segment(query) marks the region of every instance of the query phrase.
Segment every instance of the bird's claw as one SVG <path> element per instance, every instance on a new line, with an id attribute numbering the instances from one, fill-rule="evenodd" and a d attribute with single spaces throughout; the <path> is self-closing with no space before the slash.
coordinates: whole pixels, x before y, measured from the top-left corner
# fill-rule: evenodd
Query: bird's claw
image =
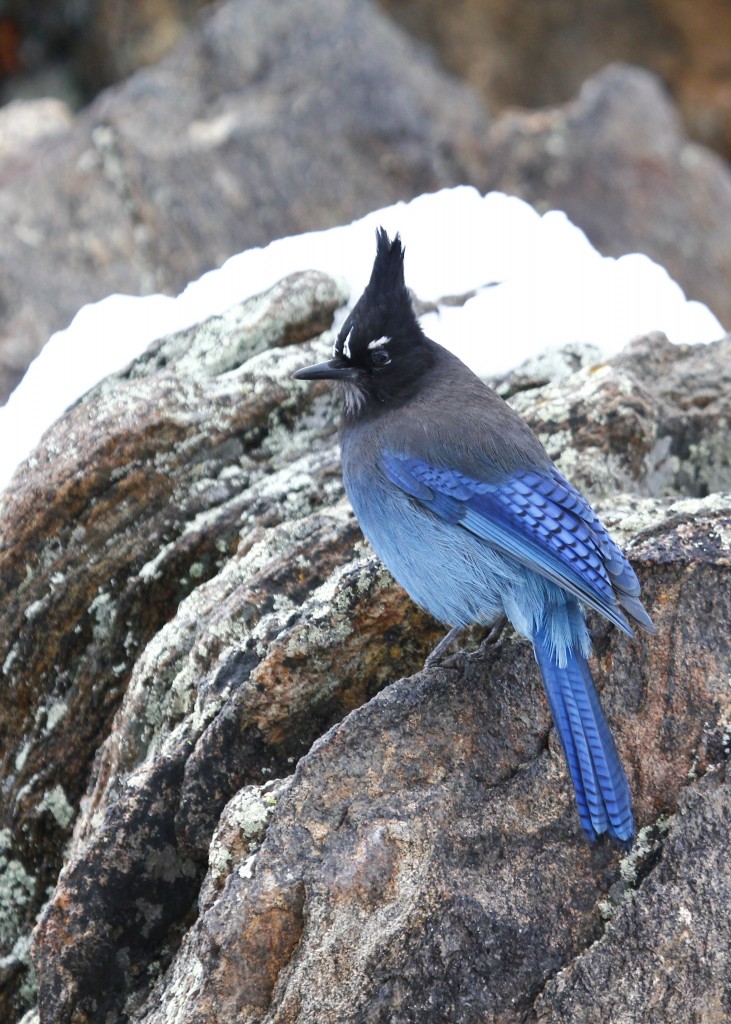
<path id="1" fill-rule="evenodd" d="M 424 668 L 428 669 L 437 666 L 444 668 L 463 668 L 468 652 L 464 650 L 458 650 L 445 657 L 446 653 L 463 631 L 460 627 L 455 627 L 441 640 L 425 660 Z M 480 645 L 480 649 L 497 643 L 507 623 L 506 615 L 502 615 L 493 622 L 487 634 Z"/>

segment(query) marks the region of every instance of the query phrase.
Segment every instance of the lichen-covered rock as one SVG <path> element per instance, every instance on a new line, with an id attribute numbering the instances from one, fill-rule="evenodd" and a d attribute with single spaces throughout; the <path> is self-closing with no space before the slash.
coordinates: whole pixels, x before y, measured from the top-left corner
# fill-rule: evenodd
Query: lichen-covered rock
<path id="1" fill-rule="evenodd" d="M 608 360 L 599 360 L 593 348 L 558 350 L 495 382 L 498 390 L 530 422 L 563 472 L 578 486 L 598 498 L 625 491 L 651 496 L 683 494 L 701 497 L 713 492 L 731 492 L 731 336 L 707 346 L 672 345 L 658 332 L 631 343 L 622 353 Z M 581 364 L 573 374 L 565 372 L 578 360 Z"/>
<path id="2" fill-rule="evenodd" d="M 263 358 L 255 353 L 269 343 L 321 333 L 344 297 L 335 284 L 321 275 L 303 274 L 270 291 L 265 301 L 251 300 L 242 310 L 155 346 L 131 370 L 91 392 L 50 429 L 29 462 L 18 471 L 0 502 L 0 557 L 3 599 L 0 626 L 0 659 L 7 698 L 0 709 L 0 733 L 6 770 L 3 794 L 24 859 L 37 860 L 39 843 L 45 852 L 39 894 L 53 882 L 58 866 L 49 854 L 54 838 L 65 840 L 91 757 L 108 732 L 109 722 L 127 688 L 131 669 L 146 645 L 169 620 L 184 597 L 218 572 L 244 538 L 254 543 L 246 521 L 261 530 L 295 514 L 297 495 L 293 489 L 286 503 L 271 503 L 251 485 L 272 470 L 265 451 L 272 433 L 291 426 L 306 407 L 288 381 L 288 348 L 270 348 Z M 319 486 L 312 508 L 339 488 L 335 455 L 310 486 Z M 318 432 L 316 415 L 310 427 L 296 432 L 303 444 Z M 214 367 L 206 355 L 213 340 L 219 340 Z M 268 518 L 259 514 L 262 502 L 268 505 Z M 192 351 L 201 352 L 193 367 Z"/>
<path id="3" fill-rule="evenodd" d="M 0 507 L 0 623 L 2 782 L 0 1012 L 10 1019 L 31 1003 L 30 932 L 43 1022 L 137 1022 L 527 1020 L 550 1010 L 551 978 L 564 977 L 593 949 L 608 949 L 627 896 L 638 906 L 660 859 L 685 856 L 675 814 L 690 787 L 728 756 L 731 589 L 731 498 L 707 490 L 728 486 L 729 340 L 700 348 L 675 347 L 652 335 L 606 363 L 576 348 L 553 359 L 559 382 L 539 359 L 498 384 L 531 420 L 556 456 L 596 498 L 638 569 L 659 636 L 631 643 L 594 617 L 595 674 L 630 777 L 639 822 L 649 830 L 621 873 L 618 851 L 584 844 L 530 646 L 513 638 L 414 676 L 442 632 L 398 587 L 365 545 L 342 493 L 332 398 L 325 384 L 302 389 L 289 374 L 326 351 L 333 312 L 345 297 L 337 283 L 315 272 L 295 275 L 226 315 L 157 342 L 125 371 L 101 383 L 67 412 L 17 474 Z M 555 1007 L 573 1007 L 573 981 L 565 982 Z M 706 921 L 693 915 L 692 934 L 703 951 Z M 731 884 L 726 875 L 714 883 L 722 895 Z"/>
<path id="4" fill-rule="evenodd" d="M 621 863 L 619 850 L 586 844 L 576 820 L 570 786 L 528 644 L 511 640 L 469 656 L 460 668 L 433 669 L 389 687 L 333 729 L 304 757 L 275 809 L 262 846 L 252 855 L 247 845 L 231 859 L 229 875 L 216 900 L 204 907 L 165 978 L 134 1019 L 145 1024 L 252 1021 L 385 1022 L 532 1021 L 537 996 L 548 1020 L 618 1020 L 611 1010 L 621 1004 L 623 1022 L 649 1019 L 632 992 L 663 989 L 651 973 L 663 963 L 665 989 L 671 964 L 694 984 L 693 1007 L 713 1006 L 729 981 L 727 963 L 707 993 L 700 982 L 726 946 L 731 873 L 721 868 L 729 817 L 728 789 L 683 803 L 683 814 L 642 839 L 640 855 Z M 631 549 L 658 626 L 658 638 L 629 643 L 602 624 L 596 626 L 597 680 L 632 782 L 641 825 L 673 813 L 690 774 L 698 778 L 723 759 L 731 705 L 727 627 L 731 610 L 731 506 L 708 499 L 693 504 L 692 520 L 648 503 L 643 512 L 645 527 Z M 587 976 L 601 980 L 598 1004 L 581 1016 Z M 559 989 L 563 1011 L 552 1016 L 549 981 L 566 967 Z M 669 880 L 688 905 L 663 903 Z M 698 1020 L 677 1006 L 672 1021 Z M 715 901 L 715 910 L 702 914 L 704 892 Z M 654 873 L 661 847 L 663 872 Z M 711 844 L 706 863 L 703 838 Z"/>
<path id="5" fill-rule="evenodd" d="M 402 671 L 415 669 L 442 631 L 412 604 L 364 547 L 352 515 L 343 501 L 330 400 L 321 388 L 310 396 L 289 378 L 307 351 L 292 345 L 322 333 L 345 298 L 340 286 L 319 273 L 297 274 L 224 316 L 161 341 L 126 371 L 101 383 L 55 425 L 10 485 L 1 505 L 0 559 L 3 592 L 0 646 L 5 698 L 0 709 L 3 760 L 3 820 L 8 823 L 8 880 L 23 871 L 30 885 L 8 892 L 13 912 L 5 951 L 14 956 L 14 990 L 22 979 L 22 960 L 11 951 L 17 937 L 26 934 L 61 865 L 62 849 L 70 837 L 63 893 L 45 919 L 44 947 L 57 968 L 53 1005 L 100 1007 L 95 948 L 115 950 L 105 968 L 115 977 L 102 997 L 116 1007 L 195 898 L 218 813 L 239 787 L 288 770 L 328 726 Z M 156 921 L 151 938 L 145 922 L 151 913 Z M 128 904 L 121 928 L 119 899 Z M 76 812 L 88 784 L 83 813 Z"/>
<path id="6" fill-rule="evenodd" d="M 718 773 L 710 773 L 683 794 L 662 849 L 662 858 L 634 896 L 623 899 L 601 939 L 550 981 L 536 1003 L 536 1024 L 573 1024 L 577 1021 L 599 1024 L 620 1019 L 628 1024 L 664 1024 L 672 1022 L 725 1021 L 731 1018 L 731 962 L 728 956 L 731 933 L 729 906 L 728 838 L 731 831 L 731 791 L 728 780 L 728 769 L 726 764 Z"/>

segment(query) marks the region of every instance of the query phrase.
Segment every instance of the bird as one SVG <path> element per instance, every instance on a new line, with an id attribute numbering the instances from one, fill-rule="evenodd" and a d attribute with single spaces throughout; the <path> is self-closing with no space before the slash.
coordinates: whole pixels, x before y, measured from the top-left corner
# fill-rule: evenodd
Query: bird
<path id="1" fill-rule="evenodd" d="M 591 675 L 588 659 L 591 645 L 583 608 L 593 608 L 630 637 L 635 624 L 651 634 L 657 632 L 640 599 L 640 585 L 634 570 L 585 499 L 559 471 L 528 424 L 454 354 L 424 335 L 405 282 L 404 250 L 399 233 L 392 240 L 382 226 L 376 232 L 376 253 L 369 282 L 336 336 L 331 359 L 295 370 L 293 378 L 303 381 L 330 380 L 339 384 L 343 398 L 339 432 L 344 488 L 366 539 L 398 582 L 420 606 L 451 629 L 437 651 L 470 624 L 491 625 L 508 619 L 517 633 L 531 641 L 573 785 L 580 826 L 590 842 L 606 834 L 628 849 L 635 835 L 630 787 Z"/>

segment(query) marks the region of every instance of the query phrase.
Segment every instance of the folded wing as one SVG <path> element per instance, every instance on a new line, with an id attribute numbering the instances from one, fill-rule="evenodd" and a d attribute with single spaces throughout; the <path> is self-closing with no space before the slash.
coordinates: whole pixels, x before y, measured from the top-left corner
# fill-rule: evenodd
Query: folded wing
<path id="1" fill-rule="evenodd" d="M 581 495 L 552 466 L 544 472 L 522 470 L 496 482 L 478 479 L 455 470 L 436 467 L 417 457 L 389 451 L 383 455 L 383 469 L 390 481 L 443 520 L 460 526 L 483 540 L 489 545 L 556 583 L 604 615 L 626 633 L 633 635 L 627 615 L 650 633 L 656 631 L 639 598 L 640 586 L 633 569 Z"/>

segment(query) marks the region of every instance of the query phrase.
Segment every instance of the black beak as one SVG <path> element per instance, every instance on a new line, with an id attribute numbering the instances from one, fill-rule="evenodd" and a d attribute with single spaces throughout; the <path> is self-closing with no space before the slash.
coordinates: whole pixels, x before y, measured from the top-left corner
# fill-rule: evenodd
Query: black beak
<path id="1" fill-rule="evenodd" d="M 304 367 L 295 371 L 292 375 L 293 379 L 304 380 L 318 380 L 322 379 L 345 380 L 354 380 L 357 376 L 357 370 L 337 357 L 332 360 Z"/>

